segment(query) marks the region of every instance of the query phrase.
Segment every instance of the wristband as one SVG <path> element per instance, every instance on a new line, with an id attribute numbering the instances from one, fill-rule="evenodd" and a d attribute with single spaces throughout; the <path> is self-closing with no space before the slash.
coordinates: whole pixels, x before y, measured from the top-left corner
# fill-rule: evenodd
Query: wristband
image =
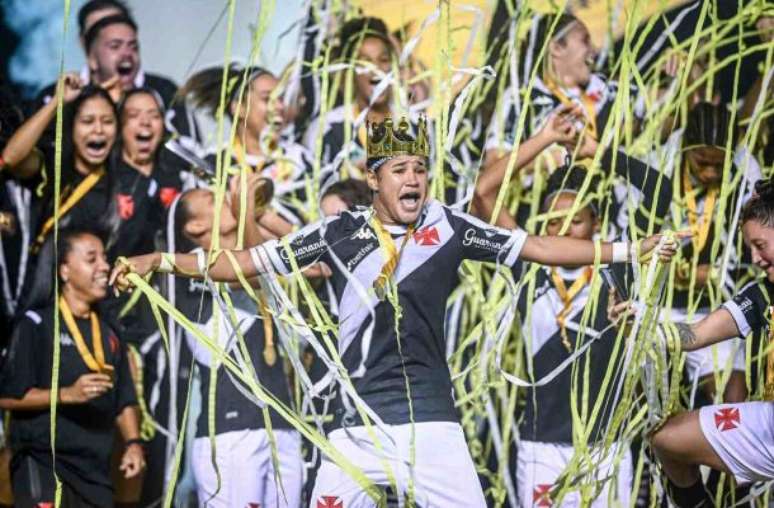
<path id="1" fill-rule="evenodd" d="M 145 445 L 145 441 L 141 438 L 134 438 L 126 441 L 125 442 L 125 448 L 127 448 L 130 446 L 135 444 L 140 446 L 144 449 Z"/>
<path id="2" fill-rule="evenodd" d="M 159 266 L 157 270 L 160 273 L 166 273 L 164 274 L 174 273 L 174 254 L 166 253 L 161 253 L 161 260 Z"/>
<path id="3" fill-rule="evenodd" d="M 202 250 L 200 249 L 196 251 L 197 264 L 198 274 L 204 276 L 207 270 L 207 254 Z"/>
<path id="4" fill-rule="evenodd" d="M 627 242 L 612 242 L 612 263 L 624 263 L 628 261 L 629 257 L 629 246 Z"/>

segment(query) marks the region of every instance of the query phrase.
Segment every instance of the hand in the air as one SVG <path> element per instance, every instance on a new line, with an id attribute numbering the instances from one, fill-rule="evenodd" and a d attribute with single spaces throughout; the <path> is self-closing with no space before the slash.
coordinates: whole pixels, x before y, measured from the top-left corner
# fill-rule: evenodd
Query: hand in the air
<path id="1" fill-rule="evenodd" d="M 543 136 L 547 144 L 557 143 L 562 145 L 575 143 L 577 137 L 577 131 L 574 125 L 575 120 L 582 117 L 582 113 L 577 105 L 563 105 L 550 115 L 538 135 Z"/>
<path id="2" fill-rule="evenodd" d="M 84 84 L 79 75 L 73 72 L 70 72 L 63 75 L 62 99 L 64 103 L 68 103 L 74 100 L 81 92 L 83 90 Z"/>

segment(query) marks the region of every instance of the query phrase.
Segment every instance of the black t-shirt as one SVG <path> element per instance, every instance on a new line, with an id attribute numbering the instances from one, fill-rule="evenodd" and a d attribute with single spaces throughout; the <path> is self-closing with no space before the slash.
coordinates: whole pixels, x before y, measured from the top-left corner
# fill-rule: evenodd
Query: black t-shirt
<path id="1" fill-rule="evenodd" d="M 724 303 L 723 307 L 730 312 L 742 337 L 746 337 L 751 333 L 757 333 L 763 331 L 770 325 L 769 320 L 772 316 L 769 310 L 774 304 L 772 300 L 774 296 L 774 283 L 767 280 L 754 281 L 744 286 L 740 292 L 731 299 Z"/>
<path id="2" fill-rule="evenodd" d="M 520 314 L 524 323 L 522 328 L 527 351 L 531 356 L 533 380 L 539 380 L 550 373 L 587 342 L 593 341 L 588 350 L 547 384 L 527 389 L 524 396 L 525 404 L 520 425 L 520 437 L 529 441 L 572 444 L 573 440 L 572 387 L 576 387 L 576 412 L 583 415 L 584 384 L 587 380 L 587 409 L 589 416 L 596 403 L 602 402 L 602 409 L 590 430 L 589 437 L 592 442 L 603 437 L 601 433 L 616 405 L 616 401 L 612 400 L 621 374 L 623 346 L 616 349 L 617 330 L 613 328 L 601 333 L 609 324 L 606 312 L 608 295 L 604 287 L 600 290 L 596 306 L 592 306 L 592 287 L 589 282 L 573 299 L 565 323 L 565 329 L 570 348 L 565 345 L 557 317 L 564 308 L 564 304 L 552 279 L 550 268 L 540 267 L 535 274 L 535 291 L 532 295 L 523 288 L 518 305 Z M 585 272 L 586 267 L 572 270 L 556 268 L 567 289 Z M 604 379 L 611 363 L 615 365 L 611 379 L 603 391 Z M 528 306 L 531 302 L 530 321 L 526 322 Z"/>
<path id="3" fill-rule="evenodd" d="M 111 260 L 119 256 L 137 256 L 155 251 L 155 240 L 158 233 L 164 229 L 166 211 L 183 187 L 178 173 L 157 164 L 150 176 L 144 175 L 120 158 L 112 170 L 117 181 L 116 206 L 118 216 L 120 220 L 117 239 L 111 251 Z"/>
<path id="4" fill-rule="evenodd" d="M 110 459 L 113 447 L 116 418 L 125 407 L 136 404 L 136 393 L 130 374 L 125 347 L 108 326 L 101 321 L 101 331 L 105 360 L 115 368 L 114 388 L 107 393 L 85 404 L 58 405 L 56 426 L 56 471 L 60 478 L 86 499 L 98 506 L 112 505 L 113 492 L 110 479 Z M 54 308 L 50 306 L 37 311 L 28 311 L 16 327 L 0 379 L 0 397 L 20 399 L 32 388 L 50 389 L 53 361 Z M 47 409 L 40 411 L 12 411 L 9 432 L 14 461 L 28 455 L 41 463 L 51 466 L 52 456 L 50 444 L 50 413 Z M 60 348 L 59 387 L 73 385 L 80 376 L 91 372 L 82 359 L 62 319 L 60 319 Z M 75 319 L 88 347 L 92 350 L 91 325 L 89 319 Z"/>
<path id="5" fill-rule="evenodd" d="M 213 309 L 213 298 L 205 283 L 191 279 L 178 279 L 176 285 L 176 306 L 210 338 L 217 336 L 220 344 L 238 364 L 244 365 L 246 371 L 254 369 L 261 386 L 287 407 L 291 406 L 290 390 L 282 359 L 278 350 L 280 342 L 277 327 L 273 326 L 276 359 L 274 365 L 268 365 L 263 356 L 266 337 L 264 329 L 264 322 L 256 313 L 256 306 L 243 291 L 234 291 L 230 295 L 239 326 L 249 357 L 243 358 L 238 339 L 227 316 L 223 312 L 218 325 Z M 263 410 L 247 397 L 255 397 L 246 386 L 221 365 L 218 369 L 215 382 L 215 434 L 233 431 L 265 428 Z M 211 388 L 211 370 L 213 359 L 210 351 L 189 332 L 185 332 L 186 339 L 201 374 L 201 394 L 202 406 L 197 425 L 197 437 L 209 436 L 209 396 Z M 292 429 L 291 424 L 285 420 L 274 410 L 270 408 L 269 413 L 273 429 Z M 248 360 L 253 367 L 247 367 Z"/>
<path id="6" fill-rule="evenodd" d="M 395 309 L 389 301 L 378 299 L 371 287 L 386 261 L 370 219 L 372 211 L 344 212 L 340 215 L 306 227 L 288 238 L 289 245 L 300 268 L 318 261 L 324 261 L 332 270 L 331 282 L 339 308 L 339 352 L 359 396 L 386 424 L 403 424 L 411 422 L 407 384 L 409 388 L 414 422 L 457 421 L 458 415 L 454 405 L 450 375 L 445 355 L 446 344 L 444 322 L 447 299 L 458 283 L 457 271 L 463 260 L 492 261 L 510 267 L 516 262 L 527 235 L 521 230 L 509 231 L 492 226 L 431 199 L 425 205 L 413 235 L 404 242 L 407 231 L 404 226 L 385 226 L 397 247 L 404 245 L 393 279 L 397 282 L 398 301 L 402 311 L 397 337 L 395 326 Z M 288 274 L 291 270 L 288 253 L 279 241 L 271 241 L 250 250 L 258 270 Z M 339 426 L 344 413 L 341 399 L 336 400 L 334 426 Z M 359 295 L 367 293 L 367 302 Z"/>

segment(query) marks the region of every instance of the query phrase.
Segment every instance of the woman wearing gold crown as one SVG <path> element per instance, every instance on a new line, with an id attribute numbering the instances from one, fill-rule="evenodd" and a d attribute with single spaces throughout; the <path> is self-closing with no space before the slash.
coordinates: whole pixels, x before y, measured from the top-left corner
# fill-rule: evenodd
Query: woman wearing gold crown
<path id="1" fill-rule="evenodd" d="M 487 261 L 510 267 L 519 259 L 551 265 L 587 265 L 594 262 L 595 242 L 562 237 L 534 237 L 519 229 L 510 230 L 494 227 L 428 197 L 428 157 L 430 149 L 425 124 L 420 122 L 416 137 L 411 136 L 405 119 L 395 126 L 391 119 L 371 126 L 368 133 L 367 182 L 374 194 L 373 206 L 365 211 L 345 212 L 309 226 L 287 237 L 287 248 L 277 241 L 215 257 L 209 264 L 204 255 L 159 253 L 123 260 L 115 266 L 110 280 L 121 290 L 131 286 L 125 275 L 133 272 L 143 276 L 155 270 L 230 282 L 237 281 L 237 274 L 229 258 L 233 256 L 245 277 L 287 275 L 320 260 L 330 266 L 340 314 L 338 337 L 339 354 L 349 374 L 356 393 L 372 425 L 370 434 L 350 396 L 340 395 L 333 407 L 334 417 L 328 437 L 331 443 L 376 485 L 390 488 L 395 495 L 421 506 L 486 506 L 483 493 L 460 426 L 445 354 L 444 319 L 446 300 L 457 284 L 456 272 L 464 259 Z M 331 460 L 324 458 L 318 474 L 311 506 L 373 506 L 377 505 L 354 479 Z M 626 242 L 600 244 L 601 263 L 627 262 L 631 251 Z M 670 242 L 661 246 L 657 254 L 664 260 L 670 259 L 677 245 Z M 654 236 L 641 241 L 640 252 L 652 251 L 661 238 Z"/>

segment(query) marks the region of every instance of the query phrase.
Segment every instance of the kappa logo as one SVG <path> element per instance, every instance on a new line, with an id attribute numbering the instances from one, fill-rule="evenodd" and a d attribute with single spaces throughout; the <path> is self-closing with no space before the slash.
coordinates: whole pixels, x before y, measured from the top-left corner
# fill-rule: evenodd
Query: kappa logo
<path id="1" fill-rule="evenodd" d="M 429 226 L 418 230 L 413 234 L 414 241 L 419 245 L 424 246 L 434 246 L 440 244 L 440 237 L 437 228 Z"/>
<path id="2" fill-rule="evenodd" d="M 533 505 L 539 507 L 552 507 L 552 502 L 550 496 L 550 490 L 552 486 L 551 484 L 537 484 L 533 490 Z"/>
<path id="3" fill-rule="evenodd" d="M 319 497 L 316 504 L 316 508 L 344 508 L 344 504 L 342 500 L 337 496 L 324 496 Z"/>
<path id="4" fill-rule="evenodd" d="M 246 508 L 260 508 L 260 503 L 254 502 L 248 502 L 246 506 Z"/>
<path id="5" fill-rule="evenodd" d="M 69 334 L 63 332 L 60 336 L 60 342 L 61 346 L 74 346 L 74 342 L 72 338 Z"/>
<path id="6" fill-rule="evenodd" d="M 735 429 L 741 424 L 741 419 L 739 409 L 735 407 L 730 407 L 728 408 L 721 408 L 714 413 L 715 426 L 722 432 Z"/>
<path id="7" fill-rule="evenodd" d="M 353 240 L 369 240 L 376 239 L 376 236 L 372 230 L 364 227 L 357 230 L 350 238 Z"/>

